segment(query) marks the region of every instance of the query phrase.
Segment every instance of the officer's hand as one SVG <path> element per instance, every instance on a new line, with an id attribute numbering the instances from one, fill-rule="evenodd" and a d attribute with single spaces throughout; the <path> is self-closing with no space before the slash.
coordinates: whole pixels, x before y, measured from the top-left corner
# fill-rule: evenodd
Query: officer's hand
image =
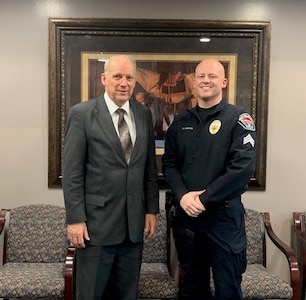
<path id="1" fill-rule="evenodd" d="M 205 210 L 205 208 L 201 201 L 199 197 L 205 190 L 200 190 L 202 191 L 192 191 L 185 194 L 183 196 L 180 201 L 180 205 L 185 212 L 190 216 L 192 217 L 196 217 Z"/>

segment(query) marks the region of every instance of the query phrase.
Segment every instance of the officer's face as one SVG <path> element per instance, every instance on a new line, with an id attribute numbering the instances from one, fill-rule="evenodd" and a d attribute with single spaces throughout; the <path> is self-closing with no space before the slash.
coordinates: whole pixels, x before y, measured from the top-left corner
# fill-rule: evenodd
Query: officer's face
<path id="1" fill-rule="evenodd" d="M 217 104 L 221 101 L 222 97 L 222 90 L 226 87 L 227 81 L 225 77 L 224 67 L 219 61 L 212 59 L 208 59 L 201 62 L 197 67 L 195 71 L 194 87 L 196 90 L 198 97 L 198 102 L 199 106 L 205 108 L 210 107 Z"/>

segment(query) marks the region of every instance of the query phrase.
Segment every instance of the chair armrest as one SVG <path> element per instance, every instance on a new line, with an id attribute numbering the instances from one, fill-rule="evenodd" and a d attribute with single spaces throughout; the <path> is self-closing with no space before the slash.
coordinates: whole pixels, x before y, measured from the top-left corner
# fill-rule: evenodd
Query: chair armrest
<path id="1" fill-rule="evenodd" d="M 297 258 L 292 248 L 290 247 L 285 243 L 274 233 L 270 220 L 270 216 L 268 212 L 263 212 L 262 215 L 265 228 L 266 231 L 268 236 L 276 247 L 281 250 L 286 257 L 286 258 L 288 262 L 290 273 L 290 277 L 291 285 L 293 289 L 293 298 L 291 299 L 300 299 L 300 272 L 298 263 Z"/>
<path id="2" fill-rule="evenodd" d="M 1 234 L 5 226 L 6 214 L 6 209 L 1 209 L 0 214 L 0 234 Z"/>
<path id="3" fill-rule="evenodd" d="M 74 296 L 75 275 L 74 269 L 75 257 L 76 248 L 72 246 L 68 246 L 65 261 L 64 273 L 65 279 L 65 288 L 64 299 L 67 300 L 72 300 Z"/>

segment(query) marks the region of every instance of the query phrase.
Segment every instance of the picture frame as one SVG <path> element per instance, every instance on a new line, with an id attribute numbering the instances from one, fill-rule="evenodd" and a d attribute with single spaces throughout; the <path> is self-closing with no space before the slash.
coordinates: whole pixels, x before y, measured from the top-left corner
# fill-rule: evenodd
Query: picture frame
<path id="1" fill-rule="evenodd" d="M 249 190 L 265 190 L 266 178 L 267 119 L 269 72 L 270 40 L 270 22 L 213 21 L 197 20 L 123 19 L 59 19 L 49 18 L 49 143 L 48 166 L 48 188 L 61 188 L 62 166 L 65 126 L 69 108 L 76 103 L 89 100 L 103 92 L 103 87 L 99 81 L 105 59 L 116 53 L 125 53 L 134 56 L 139 71 L 145 71 L 137 82 L 134 95 L 137 100 L 142 101 L 143 96 L 157 92 L 163 103 L 167 104 L 168 111 L 164 116 L 164 122 L 172 115 L 179 112 L 179 107 L 184 110 L 183 100 L 192 99 L 192 74 L 197 63 L 206 57 L 213 57 L 221 61 L 225 68 L 228 85 L 224 92 L 224 99 L 233 104 L 243 106 L 255 120 L 258 138 L 258 153 L 255 172 L 249 184 Z M 156 131 L 156 154 L 159 176 L 160 190 L 168 188 L 161 171 L 161 158 L 163 151 L 163 141 L 164 125 L 158 125 Z M 152 79 L 166 75 L 172 80 L 170 84 L 166 84 L 165 90 L 153 91 L 141 79 L 145 78 Z M 200 43 L 199 38 L 211 38 L 211 43 Z M 186 90 L 179 90 L 179 83 Z M 195 105 L 195 102 L 189 101 L 188 105 Z"/>

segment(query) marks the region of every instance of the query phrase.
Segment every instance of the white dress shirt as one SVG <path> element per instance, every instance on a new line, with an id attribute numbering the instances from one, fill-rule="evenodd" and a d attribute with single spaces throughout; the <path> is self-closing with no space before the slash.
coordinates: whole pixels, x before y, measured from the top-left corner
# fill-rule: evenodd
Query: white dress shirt
<path id="1" fill-rule="evenodd" d="M 134 146 L 136 138 L 136 127 L 133 113 L 131 109 L 130 108 L 130 104 L 128 100 L 121 108 L 125 110 L 127 112 L 124 114 L 124 118 L 128 126 L 133 146 Z M 119 138 L 118 124 L 119 116 L 117 112 L 116 111 L 119 107 L 113 102 L 107 94 L 106 91 L 104 94 L 104 98 L 108 109 L 111 115 L 113 122 L 113 123 Z"/>

